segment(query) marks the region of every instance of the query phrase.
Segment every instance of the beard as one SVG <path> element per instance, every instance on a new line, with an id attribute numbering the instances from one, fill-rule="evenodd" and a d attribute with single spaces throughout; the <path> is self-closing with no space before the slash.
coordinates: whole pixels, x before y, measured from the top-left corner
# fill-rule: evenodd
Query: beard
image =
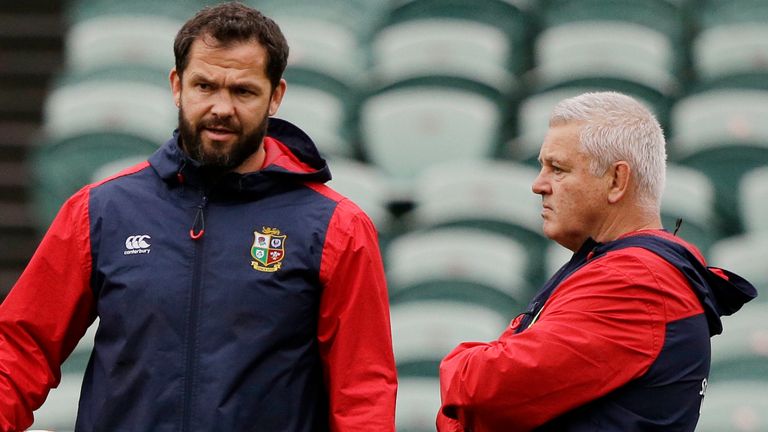
<path id="1" fill-rule="evenodd" d="M 214 117 L 208 120 L 203 120 L 195 127 L 187 120 L 182 106 L 180 106 L 178 116 L 180 140 L 183 148 L 191 158 L 197 161 L 207 170 L 221 172 L 231 171 L 241 165 L 246 159 L 259 150 L 266 134 L 269 116 L 265 114 L 259 125 L 251 133 L 243 134 L 242 128 L 234 124 L 231 117 L 225 118 Z M 222 144 L 220 149 L 214 144 L 207 146 L 203 143 L 202 132 L 208 128 L 224 128 L 232 131 L 237 135 L 237 139 L 228 150 Z"/>

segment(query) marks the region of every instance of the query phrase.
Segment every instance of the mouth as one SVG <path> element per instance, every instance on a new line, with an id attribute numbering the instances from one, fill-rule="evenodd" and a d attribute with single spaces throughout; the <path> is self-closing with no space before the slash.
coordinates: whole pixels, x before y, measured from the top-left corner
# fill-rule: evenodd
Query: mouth
<path id="1" fill-rule="evenodd" d="M 221 141 L 229 139 L 236 134 L 234 130 L 226 128 L 220 127 L 207 127 L 203 129 L 203 130 L 207 137 L 215 141 Z"/>
<path id="2" fill-rule="evenodd" d="M 543 218 L 547 213 L 549 213 L 553 212 L 553 210 L 550 206 L 546 205 L 543 205 L 542 207 L 541 214 Z"/>

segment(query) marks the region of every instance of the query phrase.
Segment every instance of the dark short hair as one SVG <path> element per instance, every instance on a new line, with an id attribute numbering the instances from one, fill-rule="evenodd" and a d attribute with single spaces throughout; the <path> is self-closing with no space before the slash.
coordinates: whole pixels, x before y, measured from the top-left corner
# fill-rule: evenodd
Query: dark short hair
<path id="1" fill-rule="evenodd" d="M 246 42 L 255 40 L 265 47 L 267 53 L 266 66 L 266 74 L 271 83 L 273 89 L 278 85 L 286 67 L 289 49 L 287 42 L 279 27 L 273 20 L 256 10 L 237 2 L 228 2 L 204 8 L 184 24 L 177 34 L 174 43 L 175 64 L 177 73 L 181 76 L 188 64 L 190 47 L 195 40 L 204 36 L 210 36 L 218 43 L 225 47 L 235 43 Z"/>

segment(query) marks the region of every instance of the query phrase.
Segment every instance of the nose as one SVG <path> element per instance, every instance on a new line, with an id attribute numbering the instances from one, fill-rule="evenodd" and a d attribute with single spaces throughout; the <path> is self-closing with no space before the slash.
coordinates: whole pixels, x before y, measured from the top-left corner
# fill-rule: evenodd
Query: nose
<path id="1" fill-rule="evenodd" d="M 544 175 L 543 168 L 534 180 L 532 184 L 532 191 L 534 194 L 543 195 L 547 194 L 551 191 L 548 183 Z"/>
<path id="2" fill-rule="evenodd" d="M 228 91 L 218 91 L 214 96 L 212 101 L 211 112 L 214 116 L 221 118 L 226 118 L 234 116 L 234 106 L 232 98 Z"/>

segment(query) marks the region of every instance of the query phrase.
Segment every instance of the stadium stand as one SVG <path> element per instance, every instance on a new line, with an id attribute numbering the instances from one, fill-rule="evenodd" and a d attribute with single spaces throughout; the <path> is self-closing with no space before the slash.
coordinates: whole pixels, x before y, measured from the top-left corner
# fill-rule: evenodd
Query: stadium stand
<path id="1" fill-rule="evenodd" d="M 768 129 L 764 120 L 768 114 L 768 91 L 742 88 L 721 88 L 691 94 L 680 99 L 673 108 L 671 116 L 672 134 L 670 141 L 670 158 L 678 163 L 699 170 L 708 176 L 715 187 L 716 195 L 715 208 L 720 220 L 720 231 L 725 235 L 733 235 L 742 231 L 741 220 L 738 210 L 738 185 L 743 174 L 754 168 L 768 165 Z"/>
<path id="2" fill-rule="evenodd" d="M 712 382 L 731 380 L 754 380 L 768 385 L 768 325 L 765 321 L 765 315 L 768 311 L 768 302 L 763 302 L 747 305 L 740 313 L 724 319 L 724 331 L 722 337 L 713 338 L 712 349 L 712 361 L 710 378 Z"/>
<path id="3" fill-rule="evenodd" d="M 285 78 L 289 83 L 290 91 L 286 92 L 278 113 L 278 117 L 297 123 L 302 123 L 302 127 L 314 140 L 323 156 L 330 157 L 360 158 L 361 151 L 357 145 L 354 130 L 350 125 L 359 95 L 358 88 L 316 70 L 295 66 L 286 71 Z"/>
<path id="4" fill-rule="evenodd" d="M 766 383 L 762 381 L 734 380 L 709 384 L 706 390 L 706 395 L 702 404 L 702 413 L 696 430 L 700 432 L 712 432 L 733 431 L 737 432 L 760 431 L 768 430 L 768 400 L 765 396 L 765 389 Z"/>
<path id="5" fill-rule="evenodd" d="M 140 65 L 111 65 L 113 66 L 81 73 L 75 72 L 64 75 L 50 91 L 44 106 L 44 126 L 46 137 L 55 140 L 85 133 L 100 132 L 119 132 L 137 135 L 156 142 L 164 142 L 169 136 L 168 131 L 174 129 L 177 123 L 177 110 L 173 102 L 168 76 L 168 70 L 156 68 L 147 68 Z"/>
<path id="6" fill-rule="evenodd" d="M 0 7 L 0 131 L 0 235 L 0 300 L 4 297 L 16 280 L 36 245 L 39 235 L 33 221 L 33 212 L 29 205 L 31 188 L 29 183 L 30 171 L 27 161 L 39 134 L 43 102 L 47 96 L 48 84 L 60 69 L 63 61 L 63 41 L 66 30 L 61 17 L 64 9 L 61 2 L 46 0 L 31 0 L 26 2 L 1 2 Z"/>
<path id="7" fill-rule="evenodd" d="M 370 162 L 385 171 L 391 177 L 393 189 L 405 197 L 409 195 L 414 180 L 427 166 L 442 162 L 493 158 L 499 147 L 499 131 L 503 123 L 502 110 L 502 96 L 493 88 L 474 81 L 452 77 L 435 76 L 406 79 L 373 91 L 362 103 L 360 110 L 361 140 L 365 155 Z"/>
<path id="8" fill-rule="evenodd" d="M 524 165 L 509 161 L 463 160 L 433 165 L 425 169 L 415 182 L 413 197 L 414 207 L 412 212 L 403 218 L 414 229 L 452 226 L 473 227 L 509 237 L 523 244 L 529 257 L 528 266 L 522 273 L 535 286 L 543 279 L 541 264 L 546 241 L 540 230 L 540 198 L 531 192 L 531 185 L 536 176 L 536 170 Z"/>
<path id="9" fill-rule="evenodd" d="M 378 229 L 380 236 L 386 237 L 395 230 L 393 216 L 389 210 L 390 192 L 385 175 L 378 169 L 370 164 L 366 164 L 358 160 L 336 157 L 327 160 L 333 177 L 329 184 L 338 192 L 350 198 L 367 213 Z"/>
<path id="10" fill-rule="evenodd" d="M 439 400 L 437 370 L 440 359 L 461 341 L 495 339 L 543 280 L 569 259 L 572 253 L 542 237 L 538 198 L 530 190 L 550 110 L 557 101 L 589 90 L 615 90 L 633 95 L 652 109 L 666 131 L 670 164 L 662 209 L 664 226 L 671 231 L 682 217 L 679 235 L 697 244 L 712 263 L 739 271 L 757 284 L 764 298 L 768 289 L 768 277 L 759 259 L 768 249 L 763 233 L 767 230 L 768 125 L 768 2 L 761 0 L 297 0 L 243 0 L 277 19 L 289 40 L 288 92 L 278 115 L 301 125 L 316 141 L 335 175 L 331 185 L 357 202 L 378 225 L 389 282 L 396 358 L 400 374 L 397 419 L 399 431 L 432 431 Z M 171 41 L 180 24 L 202 5 L 219 1 L 31 0 L 0 5 L 0 194 L 0 292 L 9 289 L 60 203 L 76 189 L 143 159 L 169 136 L 177 121 L 166 78 L 172 63 Z M 765 382 L 767 378 L 763 297 L 725 321 L 725 333 L 713 338 L 713 367 L 698 431 L 767 431 Z M 38 413 L 35 428 L 72 430 L 80 377 L 88 356 L 88 340 L 65 365 L 62 384 Z"/>
<path id="11" fill-rule="evenodd" d="M 738 192 L 739 196 L 740 211 L 745 230 L 747 232 L 758 232 L 756 231 L 768 232 L 768 165 L 751 170 L 742 177 Z"/>
<path id="12" fill-rule="evenodd" d="M 715 212 L 715 190 L 709 178 L 700 171 L 670 163 L 667 168 L 667 176 L 662 201 L 661 213 L 663 226 L 668 230 L 673 232 L 676 228 L 677 220 L 681 219 L 682 223 L 678 230 L 678 235 L 684 239 L 696 245 L 702 252 L 706 254 L 711 245 L 720 237 Z"/>
<path id="13" fill-rule="evenodd" d="M 710 258 L 713 264 L 728 268 L 748 279 L 755 285 L 759 293 L 756 303 L 768 301 L 768 271 L 760 258 L 768 249 L 768 232 L 764 231 L 758 232 L 750 232 L 720 239 L 713 244 L 710 250 Z"/>
<path id="14" fill-rule="evenodd" d="M 448 227 L 424 231 L 412 231 L 398 237 L 388 245 L 386 259 L 388 279 L 393 304 L 417 300 L 436 300 L 443 299 L 480 304 L 496 310 L 503 315 L 513 315 L 522 308 L 530 293 L 529 283 L 525 278 L 525 271 L 529 260 L 524 245 L 508 237 L 494 234 L 485 230 L 457 227 Z"/>
<path id="15" fill-rule="evenodd" d="M 517 85 L 517 77 L 528 69 L 529 57 L 530 22 L 524 10 L 509 2 L 497 0 L 468 1 L 414 0 L 393 7 L 387 15 L 382 27 L 377 30 L 371 42 L 372 71 L 376 80 L 385 84 L 409 78 L 433 74 L 437 71 L 443 75 L 461 77 L 484 83 L 497 89 L 502 93 L 510 93 Z"/>
<path id="16" fill-rule="evenodd" d="M 399 378 L 396 411 L 396 431 L 401 432 L 433 432 L 435 428 L 435 417 L 440 405 L 439 382 L 437 378 L 432 377 L 404 376 Z"/>

